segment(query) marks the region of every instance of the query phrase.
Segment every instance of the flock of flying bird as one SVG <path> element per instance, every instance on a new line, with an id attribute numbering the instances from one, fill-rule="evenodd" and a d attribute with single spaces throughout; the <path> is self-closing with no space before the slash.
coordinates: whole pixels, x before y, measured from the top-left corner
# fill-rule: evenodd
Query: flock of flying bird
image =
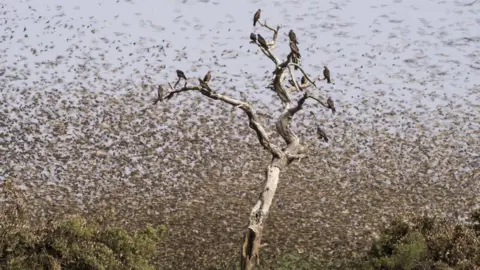
<path id="1" fill-rule="evenodd" d="M 291 51 L 286 58 L 298 65 L 300 61 L 299 60 L 301 57 L 297 44 L 299 44 L 295 32 L 291 29 L 288 34 L 290 42 L 289 43 Z M 264 38 L 259 34 L 251 33 L 250 36 L 251 43 L 259 43 L 263 48 L 268 49 L 268 44 Z M 208 84 L 212 78 L 210 70 L 203 78 L 204 79 L 198 78 L 201 87 L 210 91 L 212 91 Z M 185 88 L 187 84 L 187 78 L 185 74 L 182 70 L 176 70 L 176 72 L 178 79 L 173 88 L 176 88 L 182 79 L 185 81 Z M 317 135 L 326 142 L 330 141 L 329 140 L 324 130 L 317 125 Z M 327 80 L 327 83 L 331 84 L 330 72 L 327 66 L 324 66 L 323 74 L 324 76 L 324 80 Z M 162 86 L 158 86 L 158 96 L 154 103 L 155 104 L 163 99 L 164 90 Z M 333 111 L 331 112 L 335 114 L 336 110 L 333 101 L 330 96 L 327 100 L 327 108 Z M 253 26 L 256 26 L 257 22 L 261 23 L 259 21 L 261 14 L 261 9 L 258 9 L 254 15 Z M 301 79 L 301 84 L 304 85 L 307 81 L 304 75 Z M 292 86 L 295 86 L 294 80 L 290 79 L 289 82 Z"/>

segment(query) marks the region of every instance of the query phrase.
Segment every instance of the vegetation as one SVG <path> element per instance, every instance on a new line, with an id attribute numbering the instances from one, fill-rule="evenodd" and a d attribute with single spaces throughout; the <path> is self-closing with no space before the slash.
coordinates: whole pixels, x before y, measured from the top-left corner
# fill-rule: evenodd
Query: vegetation
<path id="1" fill-rule="evenodd" d="M 156 261 L 161 253 L 158 246 L 166 229 L 164 226 L 148 226 L 141 230 L 130 230 L 111 225 L 105 217 L 87 219 L 75 216 L 39 225 L 31 226 L 25 217 L 24 201 L 8 180 L 3 186 L 5 197 L 13 202 L 0 213 L 0 269 L 157 269 Z M 453 269 L 464 270 L 480 268 L 480 208 L 471 213 L 470 222 L 462 224 L 435 217 L 422 216 L 404 220 L 399 217 L 391 222 L 372 243 L 369 249 L 360 255 L 351 254 L 347 257 L 320 258 L 314 254 L 300 253 L 289 253 L 262 261 L 259 269 L 277 269 L 281 270 L 294 269 L 363 269 L 367 270 L 382 269 L 403 269 L 407 270 L 424 269 Z M 236 264 L 236 260 L 229 265 L 212 269 L 231 269 Z"/>
<path id="2" fill-rule="evenodd" d="M 385 270 L 456 269 L 461 270 L 480 269 L 480 209 L 476 209 L 471 215 L 471 221 L 467 224 L 460 224 L 436 217 L 418 216 L 409 221 L 403 220 L 399 217 L 390 223 L 373 242 L 368 250 L 363 254 L 346 258 L 333 258 L 327 261 L 318 259 L 314 256 L 296 253 L 288 254 L 273 262 L 264 263 L 264 269 L 270 269 L 274 265 L 273 269 L 346 269 Z"/>
<path id="3" fill-rule="evenodd" d="M 131 232 L 115 226 L 111 226 L 107 223 L 101 224 L 96 221 L 78 217 L 71 217 L 67 219 L 55 221 L 44 225 L 31 227 L 24 218 L 25 214 L 22 201 L 17 200 L 17 203 L 6 209 L 0 215 L 0 269 L 131 269 L 156 269 L 153 263 L 157 250 L 157 246 L 166 227 L 160 226 L 156 227 L 148 226 L 144 229 Z M 4 187 L 11 188 L 8 182 Z"/>

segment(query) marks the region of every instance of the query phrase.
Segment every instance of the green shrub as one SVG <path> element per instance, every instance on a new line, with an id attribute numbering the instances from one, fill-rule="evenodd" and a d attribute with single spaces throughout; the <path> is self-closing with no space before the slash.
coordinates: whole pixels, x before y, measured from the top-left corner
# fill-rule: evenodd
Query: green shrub
<path id="1" fill-rule="evenodd" d="M 60 267 L 68 269 L 155 269 L 152 263 L 158 245 L 165 227 L 148 227 L 142 231 L 129 232 L 121 228 L 109 227 L 102 229 L 96 224 L 79 217 L 75 217 L 42 229 L 35 229 L 21 228 L 14 230 L 10 227 L 3 226 L 0 230 L 0 269 L 60 269 Z"/>
<path id="2" fill-rule="evenodd" d="M 6 181 L 2 187 L 4 200 L 0 215 L 0 269 L 113 269 L 117 270 L 128 269 L 155 269 L 153 263 L 157 250 L 157 246 L 160 241 L 165 230 L 164 226 L 153 227 L 149 226 L 143 230 L 129 231 L 109 225 L 108 222 L 103 222 L 103 227 L 96 221 L 85 219 L 81 217 L 73 217 L 60 221 L 55 221 L 48 224 L 35 224 L 35 226 L 29 226 L 25 204 L 25 200 L 21 194 L 10 181 Z"/>
<path id="3" fill-rule="evenodd" d="M 472 224 L 456 224 L 443 219 L 428 217 L 424 217 L 416 218 L 410 223 L 398 219 L 392 222 L 387 228 L 383 230 L 379 238 L 372 245 L 369 251 L 356 264 L 355 269 L 390 269 L 394 270 L 437 269 L 475 269 L 480 267 L 480 236 L 478 233 L 478 224 L 475 223 L 475 218 L 479 211 L 475 211 L 472 216 Z"/>

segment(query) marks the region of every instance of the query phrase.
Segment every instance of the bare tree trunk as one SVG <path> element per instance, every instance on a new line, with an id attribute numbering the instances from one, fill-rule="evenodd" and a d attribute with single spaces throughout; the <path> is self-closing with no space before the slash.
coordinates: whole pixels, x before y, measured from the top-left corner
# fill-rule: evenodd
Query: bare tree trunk
<path id="1" fill-rule="evenodd" d="M 308 93 L 306 89 L 312 86 L 316 86 L 313 80 L 307 75 L 301 66 L 293 62 L 293 57 L 289 56 L 285 61 L 281 62 L 272 51 L 276 43 L 280 26 L 275 29 L 259 21 L 260 25 L 273 32 L 273 40 L 261 45 L 257 40 L 251 41 L 274 63 L 275 67 L 273 81 L 270 87 L 282 102 L 283 111 L 276 123 L 276 130 L 285 142 L 286 146 L 282 148 L 272 144 L 257 114 L 249 103 L 234 99 L 226 95 L 218 94 L 204 81 L 200 78 L 200 86 L 187 86 L 177 89 L 169 83 L 171 91 L 163 96 L 163 88 L 159 88 L 158 97 L 154 104 L 163 100 L 168 100 L 179 93 L 190 91 L 198 91 L 206 97 L 229 104 L 244 111 L 249 120 L 249 126 L 255 131 L 261 145 L 272 154 L 272 159 L 267 169 L 265 186 L 250 214 L 248 227 L 244 235 L 244 240 L 241 251 L 241 270 L 253 269 L 255 265 L 259 263 L 259 255 L 263 230 L 279 181 L 280 170 L 287 167 L 293 161 L 305 158 L 305 147 L 301 144 L 299 139 L 291 129 L 291 122 L 295 114 L 301 110 L 306 100 L 310 98 L 327 108 L 327 104 L 320 99 Z M 304 83 L 298 84 L 295 78 L 293 68 L 300 70 L 305 78 Z M 294 105 L 289 93 L 304 91 L 304 95 Z M 288 87 L 283 86 L 287 73 L 294 82 L 294 86 Z"/>
<path id="2" fill-rule="evenodd" d="M 265 187 L 258 200 L 251 212 L 249 225 L 245 234 L 244 243 L 242 248 L 241 269 L 253 269 L 255 265 L 259 263 L 259 254 L 264 222 L 268 215 L 269 209 L 273 200 L 279 180 L 280 168 L 273 165 L 278 160 L 274 159 L 267 169 L 267 177 Z"/>

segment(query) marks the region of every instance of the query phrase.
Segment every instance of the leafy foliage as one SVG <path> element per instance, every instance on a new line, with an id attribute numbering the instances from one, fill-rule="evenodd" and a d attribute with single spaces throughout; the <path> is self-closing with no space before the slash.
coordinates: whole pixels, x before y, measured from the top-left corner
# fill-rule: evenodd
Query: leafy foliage
<path id="1" fill-rule="evenodd" d="M 24 214 L 22 200 L 16 200 L 16 202 L 0 213 L 0 269 L 124 269 L 156 269 L 153 263 L 157 250 L 157 246 L 166 228 L 162 226 L 154 227 L 148 226 L 144 229 L 131 232 L 121 228 L 108 225 L 101 227 L 99 223 L 78 216 L 33 227 L 29 226 Z M 10 197 L 19 195 L 7 183 L 3 188 Z"/>
<path id="2" fill-rule="evenodd" d="M 388 228 L 384 229 L 380 237 L 372 245 L 369 251 L 362 259 L 357 268 L 362 269 L 469 269 L 480 266 L 480 236 L 476 231 L 478 224 L 458 224 L 434 217 L 425 217 L 415 218 L 412 223 L 408 223 L 399 219 L 392 222 Z M 478 214 L 478 209 L 472 213 L 472 220 L 474 220 Z"/>
<path id="3" fill-rule="evenodd" d="M 111 227 L 101 230 L 98 225 L 78 216 L 65 221 L 59 222 L 51 227 L 47 227 L 40 229 L 19 228 L 13 231 L 4 226 L 0 227 L 0 268 L 5 269 L 60 269 L 60 267 L 68 269 L 155 269 L 152 260 L 157 250 L 157 245 L 165 228 L 161 227 L 156 228 L 151 227 L 131 233 L 121 228 Z"/>

